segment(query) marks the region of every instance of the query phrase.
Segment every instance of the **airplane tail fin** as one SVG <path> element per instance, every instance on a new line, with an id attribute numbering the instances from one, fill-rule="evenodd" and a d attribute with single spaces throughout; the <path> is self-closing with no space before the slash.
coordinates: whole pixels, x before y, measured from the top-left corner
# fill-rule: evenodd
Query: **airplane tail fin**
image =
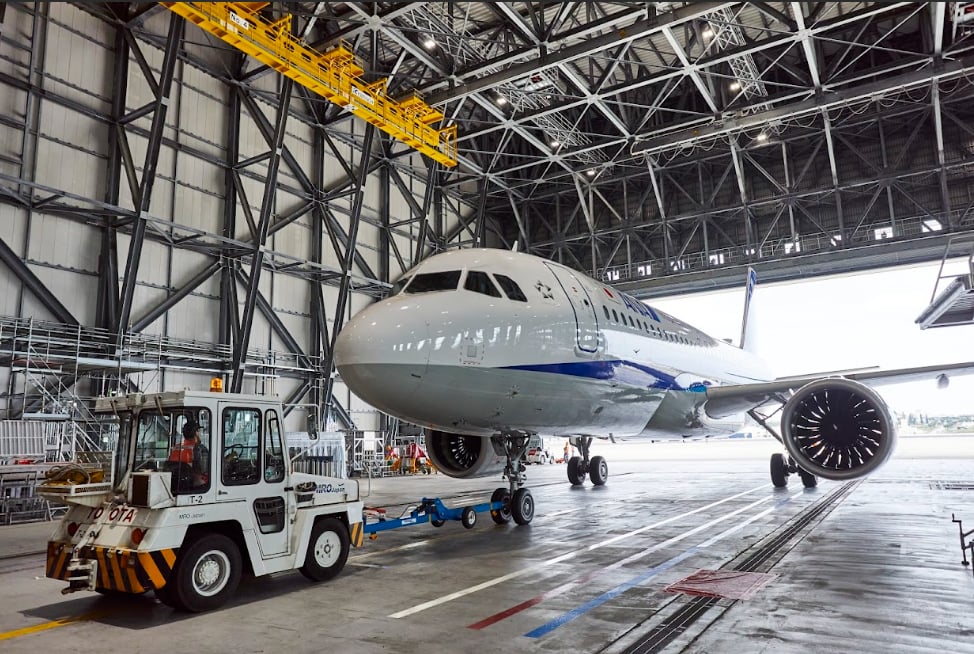
<path id="1" fill-rule="evenodd" d="M 740 344 L 740 348 L 750 352 L 756 352 L 756 345 L 755 330 L 753 326 L 755 321 L 751 320 L 753 316 L 751 309 L 752 300 L 756 283 L 756 273 L 753 268 L 749 267 L 747 273 L 747 280 L 745 292 L 745 302 L 743 314 Z"/>

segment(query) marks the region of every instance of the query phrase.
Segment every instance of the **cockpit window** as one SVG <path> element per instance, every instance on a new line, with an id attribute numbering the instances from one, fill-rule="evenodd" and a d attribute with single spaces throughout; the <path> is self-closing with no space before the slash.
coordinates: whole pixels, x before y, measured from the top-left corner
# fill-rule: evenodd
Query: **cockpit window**
<path id="1" fill-rule="evenodd" d="M 527 302 L 527 299 L 516 282 L 507 276 L 495 273 L 494 276 L 497 282 L 508 297 L 512 300 L 524 302 Z"/>
<path id="2" fill-rule="evenodd" d="M 501 294 L 485 272 L 475 271 L 469 271 L 464 284 L 464 289 L 494 297 L 501 297 Z"/>
<path id="3" fill-rule="evenodd" d="M 460 271 L 448 271 L 444 272 L 439 272 L 420 274 L 415 275 L 403 292 L 409 294 L 438 291 L 456 290 L 460 279 Z"/>
<path id="4" fill-rule="evenodd" d="M 399 294 L 411 280 L 411 277 L 403 277 L 398 280 L 393 286 L 390 291 L 389 296 L 394 296 Z"/>

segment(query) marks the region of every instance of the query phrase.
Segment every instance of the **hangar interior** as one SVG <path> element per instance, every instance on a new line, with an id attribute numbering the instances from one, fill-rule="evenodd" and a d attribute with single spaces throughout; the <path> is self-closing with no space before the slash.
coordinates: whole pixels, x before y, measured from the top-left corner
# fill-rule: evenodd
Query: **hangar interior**
<path id="1" fill-rule="evenodd" d="M 465 246 L 513 247 L 567 264 L 642 297 L 738 284 L 750 264 L 768 281 L 938 259 L 951 238 L 974 229 L 972 83 L 974 24 L 969 3 L 244 3 L 238 11 L 277 30 L 254 50 L 294 42 L 333 60 L 383 103 L 428 112 L 413 118 L 363 120 L 346 99 L 322 97 L 303 73 L 295 81 L 159 3 L 40 3 L 5 3 L 0 9 L 0 191 L 2 275 L 2 413 L 7 419 L 84 412 L 85 399 L 105 392 L 206 387 L 210 376 L 223 376 L 227 389 L 281 393 L 296 431 L 310 419 L 342 429 L 389 430 L 384 418 L 356 400 L 331 373 L 334 337 L 348 317 L 384 294 L 404 271 L 432 253 Z M 433 133 L 425 142 L 402 131 L 411 120 Z"/>
<path id="2" fill-rule="evenodd" d="M 334 371 L 335 338 L 350 317 L 389 293 L 398 277 L 431 255 L 461 248 L 515 248 L 584 272 L 641 299 L 741 286 L 749 266 L 769 282 L 960 258 L 970 273 L 936 280 L 950 291 L 922 315 L 921 327 L 971 323 L 974 248 L 974 3 L 859 2 L 589 2 L 1 3 L 0 10 L 0 468 L 0 523 L 50 518 L 50 506 L 29 496 L 39 470 L 4 464 L 64 461 L 109 439 L 92 410 L 93 397 L 207 388 L 218 377 L 227 391 L 281 396 L 287 433 L 343 433 L 328 449 L 329 475 L 381 464 L 381 444 L 416 440 L 417 431 L 356 398 Z M 820 540 L 792 585 L 779 585 L 771 608 L 799 624 L 784 651 L 807 651 L 832 633 L 863 626 L 846 615 L 809 625 L 799 593 L 829 585 L 816 575 L 835 574 L 821 606 L 873 591 L 899 607 L 918 600 L 911 615 L 870 614 L 862 647 L 827 651 L 942 651 L 971 629 L 950 608 L 969 597 L 969 587 L 942 564 L 945 550 L 924 502 L 951 516 L 961 484 L 941 481 L 970 475 L 959 458 L 932 470 L 919 491 L 907 471 L 858 490 L 852 510 L 836 517 L 840 566 Z M 724 465 L 684 463 L 677 452 L 673 470 L 659 471 L 655 496 L 625 468 L 607 516 L 594 493 L 582 499 L 594 533 L 611 545 L 667 522 L 606 536 L 645 517 L 630 496 L 663 513 L 673 488 L 690 476 L 702 475 L 700 505 L 725 489 Z M 809 493 L 776 496 L 773 508 L 710 539 L 733 542 L 732 554 L 709 556 L 768 572 L 859 486 L 838 484 L 812 512 L 776 536 L 758 531 L 775 514 L 817 499 Z M 534 647 L 481 637 L 481 651 L 660 651 L 706 610 L 730 610 L 731 603 L 693 604 L 663 627 L 634 628 L 628 605 L 616 617 Z M 548 556 L 580 539 L 573 525 L 539 516 L 547 541 L 524 530 L 465 553 L 486 561 L 453 574 L 475 576 L 518 547 L 545 566 L 562 561 Z M 421 614 L 428 567 L 418 540 L 399 534 L 390 538 L 407 572 L 397 593 L 364 584 L 362 602 L 383 611 L 391 598 L 416 596 L 416 606 L 387 617 Z M 890 525 L 913 540 L 867 571 L 890 582 L 868 587 L 851 561 L 861 536 L 885 538 Z M 722 640 L 755 629 L 746 647 L 767 638 L 760 621 L 735 614 L 690 651 L 743 651 Z M 456 651 L 453 641 L 425 642 L 429 624 L 419 621 L 406 642 L 375 637 L 376 651 Z M 582 586 L 621 574 L 605 548 Z M 389 633 L 377 614 L 343 618 L 331 628 L 339 639 L 348 622 Z M 279 599 L 272 612 L 292 607 L 285 592 L 264 586 L 246 600 Z M 540 491 L 556 515 L 577 511 L 551 490 Z M 943 597 L 907 596 L 931 578 L 939 579 Z M 697 528 L 646 544 L 649 553 L 696 533 Z M 911 635 L 899 645 L 884 641 L 901 622 Z M 742 472 L 741 483 L 766 483 L 763 470 Z M 38 620 L 62 614 L 46 605 L 27 615 Z M 906 508 L 886 522 L 876 518 L 892 504 Z M 448 562 L 457 552 L 434 543 L 435 555 Z M 0 634 L 18 625 L 0 614 Z M 548 622 L 551 632 L 577 616 Z M 266 618 L 239 623 L 241 634 Z"/>

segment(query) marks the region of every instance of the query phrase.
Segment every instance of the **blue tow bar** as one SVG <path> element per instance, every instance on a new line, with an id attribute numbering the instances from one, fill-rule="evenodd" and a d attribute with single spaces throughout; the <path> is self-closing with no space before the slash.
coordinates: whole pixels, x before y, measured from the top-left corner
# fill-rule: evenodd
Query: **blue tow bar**
<path id="1" fill-rule="evenodd" d="M 439 498 L 423 498 L 420 504 L 410 512 L 408 516 L 397 518 L 380 518 L 374 522 L 367 522 L 364 526 L 364 533 L 370 535 L 373 540 L 378 532 L 429 522 L 438 528 L 448 520 L 456 520 L 461 522 L 465 528 L 472 528 L 477 522 L 477 513 L 488 511 L 499 511 L 504 509 L 504 502 L 490 502 L 456 508 L 447 508 Z"/>

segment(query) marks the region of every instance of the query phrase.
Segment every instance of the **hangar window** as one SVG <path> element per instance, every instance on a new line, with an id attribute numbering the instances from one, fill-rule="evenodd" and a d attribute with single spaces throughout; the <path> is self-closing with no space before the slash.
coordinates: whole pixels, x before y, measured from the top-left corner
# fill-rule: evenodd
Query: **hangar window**
<path id="1" fill-rule="evenodd" d="M 477 271 L 469 271 L 464 284 L 464 289 L 494 297 L 501 297 L 501 294 L 485 272 Z"/>
<path id="2" fill-rule="evenodd" d="M 439 291 L 456 290 L 459 282 L 460 275 L 460 271 L 447 271 L 445 272 L 439 272 L 419 274 L 415 275 L 412 280 L 404 290 L 404 292 L 409 294 Z"/>
<path id="3" fill-rule="evenodd" d="M 527 302 L 527 298 L 514 280 L 504 275 L 494 273 L 494 276 L 497 282 L 509 299 L 523 302 Z"/>

